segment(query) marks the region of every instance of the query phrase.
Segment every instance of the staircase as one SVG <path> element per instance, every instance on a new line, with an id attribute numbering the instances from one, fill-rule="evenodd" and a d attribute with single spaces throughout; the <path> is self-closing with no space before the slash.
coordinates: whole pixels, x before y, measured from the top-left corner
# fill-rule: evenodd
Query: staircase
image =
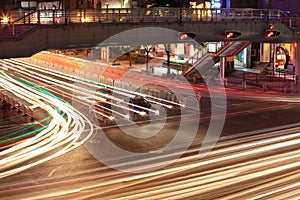
<path id="1" fill-rule="evenodd" d="M 208 52 L 206 48 L 206 52 L 201 54 L 203 55 L 194 63 L 182 72 L 183 77 L 184 76 L 187 76 L 192 74 L 197 71 L 200 72 L 198 73 L 202 73 L 208 69 L 215 65 L 215 63 L 219 61 L 218 55 L 221 53 L 231 45 L 231 43 L 227 43 L 229 44 L 225 44 L 217 52 L 213 54 Z M 197 67 L 197 70 L 196 69 Z"/>
<path id="2" fill-rule="evenodd" d="M 8 24 L 4 24 L 0 26 L 0 40 L 11 38 L 17 38 L 34 28 L 37 24 L 33 22 L 35 22 L 35 16 L 37 13 L 37 11 L 33 11 L 28 13 L 23 16 L 20 16 L 16 18 L 15 19 L 12 23 Z"/>
<path id="3" fill-rule="evenodd" d="M 222 48 L 218 53 L 216 56 L 222 57 L 226 57 L 233 56 L 238 54 L 245 48 L 251 44 L 251 42 L 247 41 L 234 41 L 236 42 L 232 42 L 227 46 L 225 47 L 227 48 Z"/>
<path id="4" fill-rule="evenodd" d="M 4 39 L 13 38 L 17 38 L 34 28 L 36 26 L 30 25 L 15 25 L 14 27 L 10 26 L 6 26 L 0 29 L 0 40 Z"/>
<path id="5" fill-rule="evenodd" d="M 197 76 L 205 74 L 208 71 L 220 60 L 220 57 L 227 57 L 236 55 L 242 51 L 245 48 L 251 44 L 251 42 L 247 41 L 234 41 L 230 42 L 224 43 L 223 47 L 222 47 L 215 53 L 206 53 L 199 59 L 189 67 L 185 70 L 182 73 L 182 75 L 187 77 L 190 76 Z"/>

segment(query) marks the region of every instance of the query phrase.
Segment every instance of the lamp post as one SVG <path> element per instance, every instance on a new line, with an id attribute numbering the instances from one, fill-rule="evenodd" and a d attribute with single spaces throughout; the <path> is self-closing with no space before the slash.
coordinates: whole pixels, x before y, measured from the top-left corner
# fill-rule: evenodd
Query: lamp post
<path id="1" fill-rule="evenodd" d="M 106 6 L 106 21 L 108 21 L 108 9 L 109 3 L 106 2 L 105 4 Z"/>

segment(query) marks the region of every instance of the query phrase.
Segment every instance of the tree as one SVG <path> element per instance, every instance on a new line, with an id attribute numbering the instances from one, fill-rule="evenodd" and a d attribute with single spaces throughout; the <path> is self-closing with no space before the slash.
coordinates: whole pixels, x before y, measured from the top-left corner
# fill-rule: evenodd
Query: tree
<path id="1" fill-rule="evenodd" d="M 167 74 L 170 74 L 170 58 L 171 54 L 170 56 L 171 52 L 171 49 L 170 44 L 164 44 L 165 51 L 167 56 Z"/>
<path id="2" fill-rule="evenodd" d="M 148 72 L 148 66 L 149 58 L 149 54 L 153 49 L 153 45 L 149 46 L 151 45 L 146 45 L 145 47 L 144 45 L 144 49 L 146 52 L 146 69 Z"/>

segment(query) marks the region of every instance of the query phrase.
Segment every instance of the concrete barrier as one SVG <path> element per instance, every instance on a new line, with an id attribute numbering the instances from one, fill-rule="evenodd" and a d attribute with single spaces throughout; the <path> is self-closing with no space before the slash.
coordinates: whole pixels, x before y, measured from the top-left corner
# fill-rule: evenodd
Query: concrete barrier
<path id="1" fill-rule="evenodd" d="M 263 84 L 263 91 L 266 92 L 267 90 L 267 84 Z"/>
<path id="2" fill-rule="evenodd" d="M 245 90 L 246 90 L 246 81 L 243 81 L 242 84 L 242 89 Z"/>
<path id="3" fill-rule="evenodd" d="M 284 85 L 283 87 L 283 91 L 285 94 L 290 93 L 290 89 L 289 85 Z"/>
<path id="4" fill-rule="evenodd" d="M 0 99 L 3 101 L 7 103 L 13 108 L 17 109 L 19 111 L 23 112 L 24 115 L 27 115 L 32 117 L 33 119 L 33 110 L 26 106 L 20 103 L 16 100 L 14 98 L 7 96 L 9 95 L 3 94 L 1 91 L 0 94 Z"/>
<path id="5" fill-rule="evenodd" d="M 139 92 L 139 90 L 140 86 L 136 84 L 130 84 L 131 90 L 131 91 L 135 91 Z"/>
<path id="6" fill-rule="evenodd" d="M 224 87 L 227 88 L 228 86 L 228 80 L 226 78 L 222 81 L 224 82 Z"/>
<path id="7" fill-rule="evenodd" d="M 3 95 L 3 101 L 7 102 L 8 104 L 9 99 L 10 98 L 6 95 Z"/>
<path id="8" fill-rule="evenodd" d="M 199 107 L 199 100 L 194 97 L 190 96 L 188 97 L 184 97 L 186 98 L 185 101 L 186 102 L 185 106 L 193 109 L 198 109 Z"/>
<path id="9" fill-rule="evenodd" d="M 16 101 L 14 106 L 19 112 L 20 110 L 21 104 L 20 103 Z"/>
<path id="10" fill-rule="evenodd" d="M 168 99 L 167 98 L 168 93 L 164 91 L 161 91 L 160 94 L 160 98 L 164 99 Z"/>
<path id="11" fill-rule="evenodd" d="M 106 78 L 106 84 L 112 86 L 114 85 L 114 80 L 111 78 Z"/>
<path id="12" fill-rule="evenodd" d="M 100 75 L 99 78 L 99 82 L 101 83 L 105 83 L 106 82 L 106 78 L 104 76 Z"/>
<path id="13" fill-rule="evenodd" d="M 33 110 L 25 106 L 25 113 L 24 114 L 32 117 L 33 119 Z"/>
<path id="14" fill-rule="evenodd" d="M 85 78 L 86 76 L 85 77 L 85 72 L 83 71 L 79 71 L 78 76 L 81 78 Z"/>
<path id="15" fill-rule="evenodd" d="M 9 106 L 10 104 L 13 109 L 16 101 L 12 98 L 8 98 L 7 104 L 8 102 Z"/>
<path id="16" fill-rule="evenodd" d="M 147 94 L 149 94 L 149 88 L 145 86 L 141 86 L 143 87 L 140 87 L 140 93 Z"/>
<path id="17" fill-rule="evenodd" d="M 98 81 L 99 77 L 97 74 L 92 73 L 92 79 L 90 79 L 96 82 Z"/>
<path id="18" fill-rule="evenodd" d="M 122 84 L 122 88 L 125 89 L 130 90 L 130 88 L 131 88 L 129 83 L 127 82 L 123 82 Z"/>
<path id="19" fill-rule="evenodd" d="M 117 87 L 118 87 L 122 88 L 122 81 L 120 80 L 115 80 L 114 82 L 114 86 Z"/>

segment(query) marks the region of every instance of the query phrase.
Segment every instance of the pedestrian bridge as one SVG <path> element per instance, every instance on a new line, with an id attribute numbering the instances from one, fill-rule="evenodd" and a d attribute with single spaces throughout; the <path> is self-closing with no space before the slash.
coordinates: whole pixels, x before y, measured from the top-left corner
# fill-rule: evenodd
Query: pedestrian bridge
<path id="1" fill-rule="evenodd" d="M 160 44 L 174 43 L 183 42 L 178 39 L 178 32 L 192 32 L 196 33 L 195 41 L 199 42 L 222 41 L 226 41 L 225 34 L 225 30 L 237 30 L 241 32 L 240 37 L 232 40 L 255 42 L 295 42 L 300 41 L 299 26 L 300 28 L 300 18 L 290 17 L 283 12 L 279 10 L 243 9 L 219 9 L 155 8 L 149 9 L 135 8 L 133 9 L 111 9 L 89 10 L 39 10 L 31 12 L 17 11 L 9 13 L 9 22 L 2 20 L 0 32 L 0 58 L 19 57 L 26 57 L 43 50 L 54 49 L 63 49 L 93 47 L 100 45 L 105 46 Z M 265 38 L 265 32 L 269 24 L 274 24 L 276 30 L 280 31 L 280 36 L 276 38 Z M 118 34 L 128 30 L 128 34 L 123 34 L 118 37 Z M 169 29 L 174 31 L 164 31 Z"/>

